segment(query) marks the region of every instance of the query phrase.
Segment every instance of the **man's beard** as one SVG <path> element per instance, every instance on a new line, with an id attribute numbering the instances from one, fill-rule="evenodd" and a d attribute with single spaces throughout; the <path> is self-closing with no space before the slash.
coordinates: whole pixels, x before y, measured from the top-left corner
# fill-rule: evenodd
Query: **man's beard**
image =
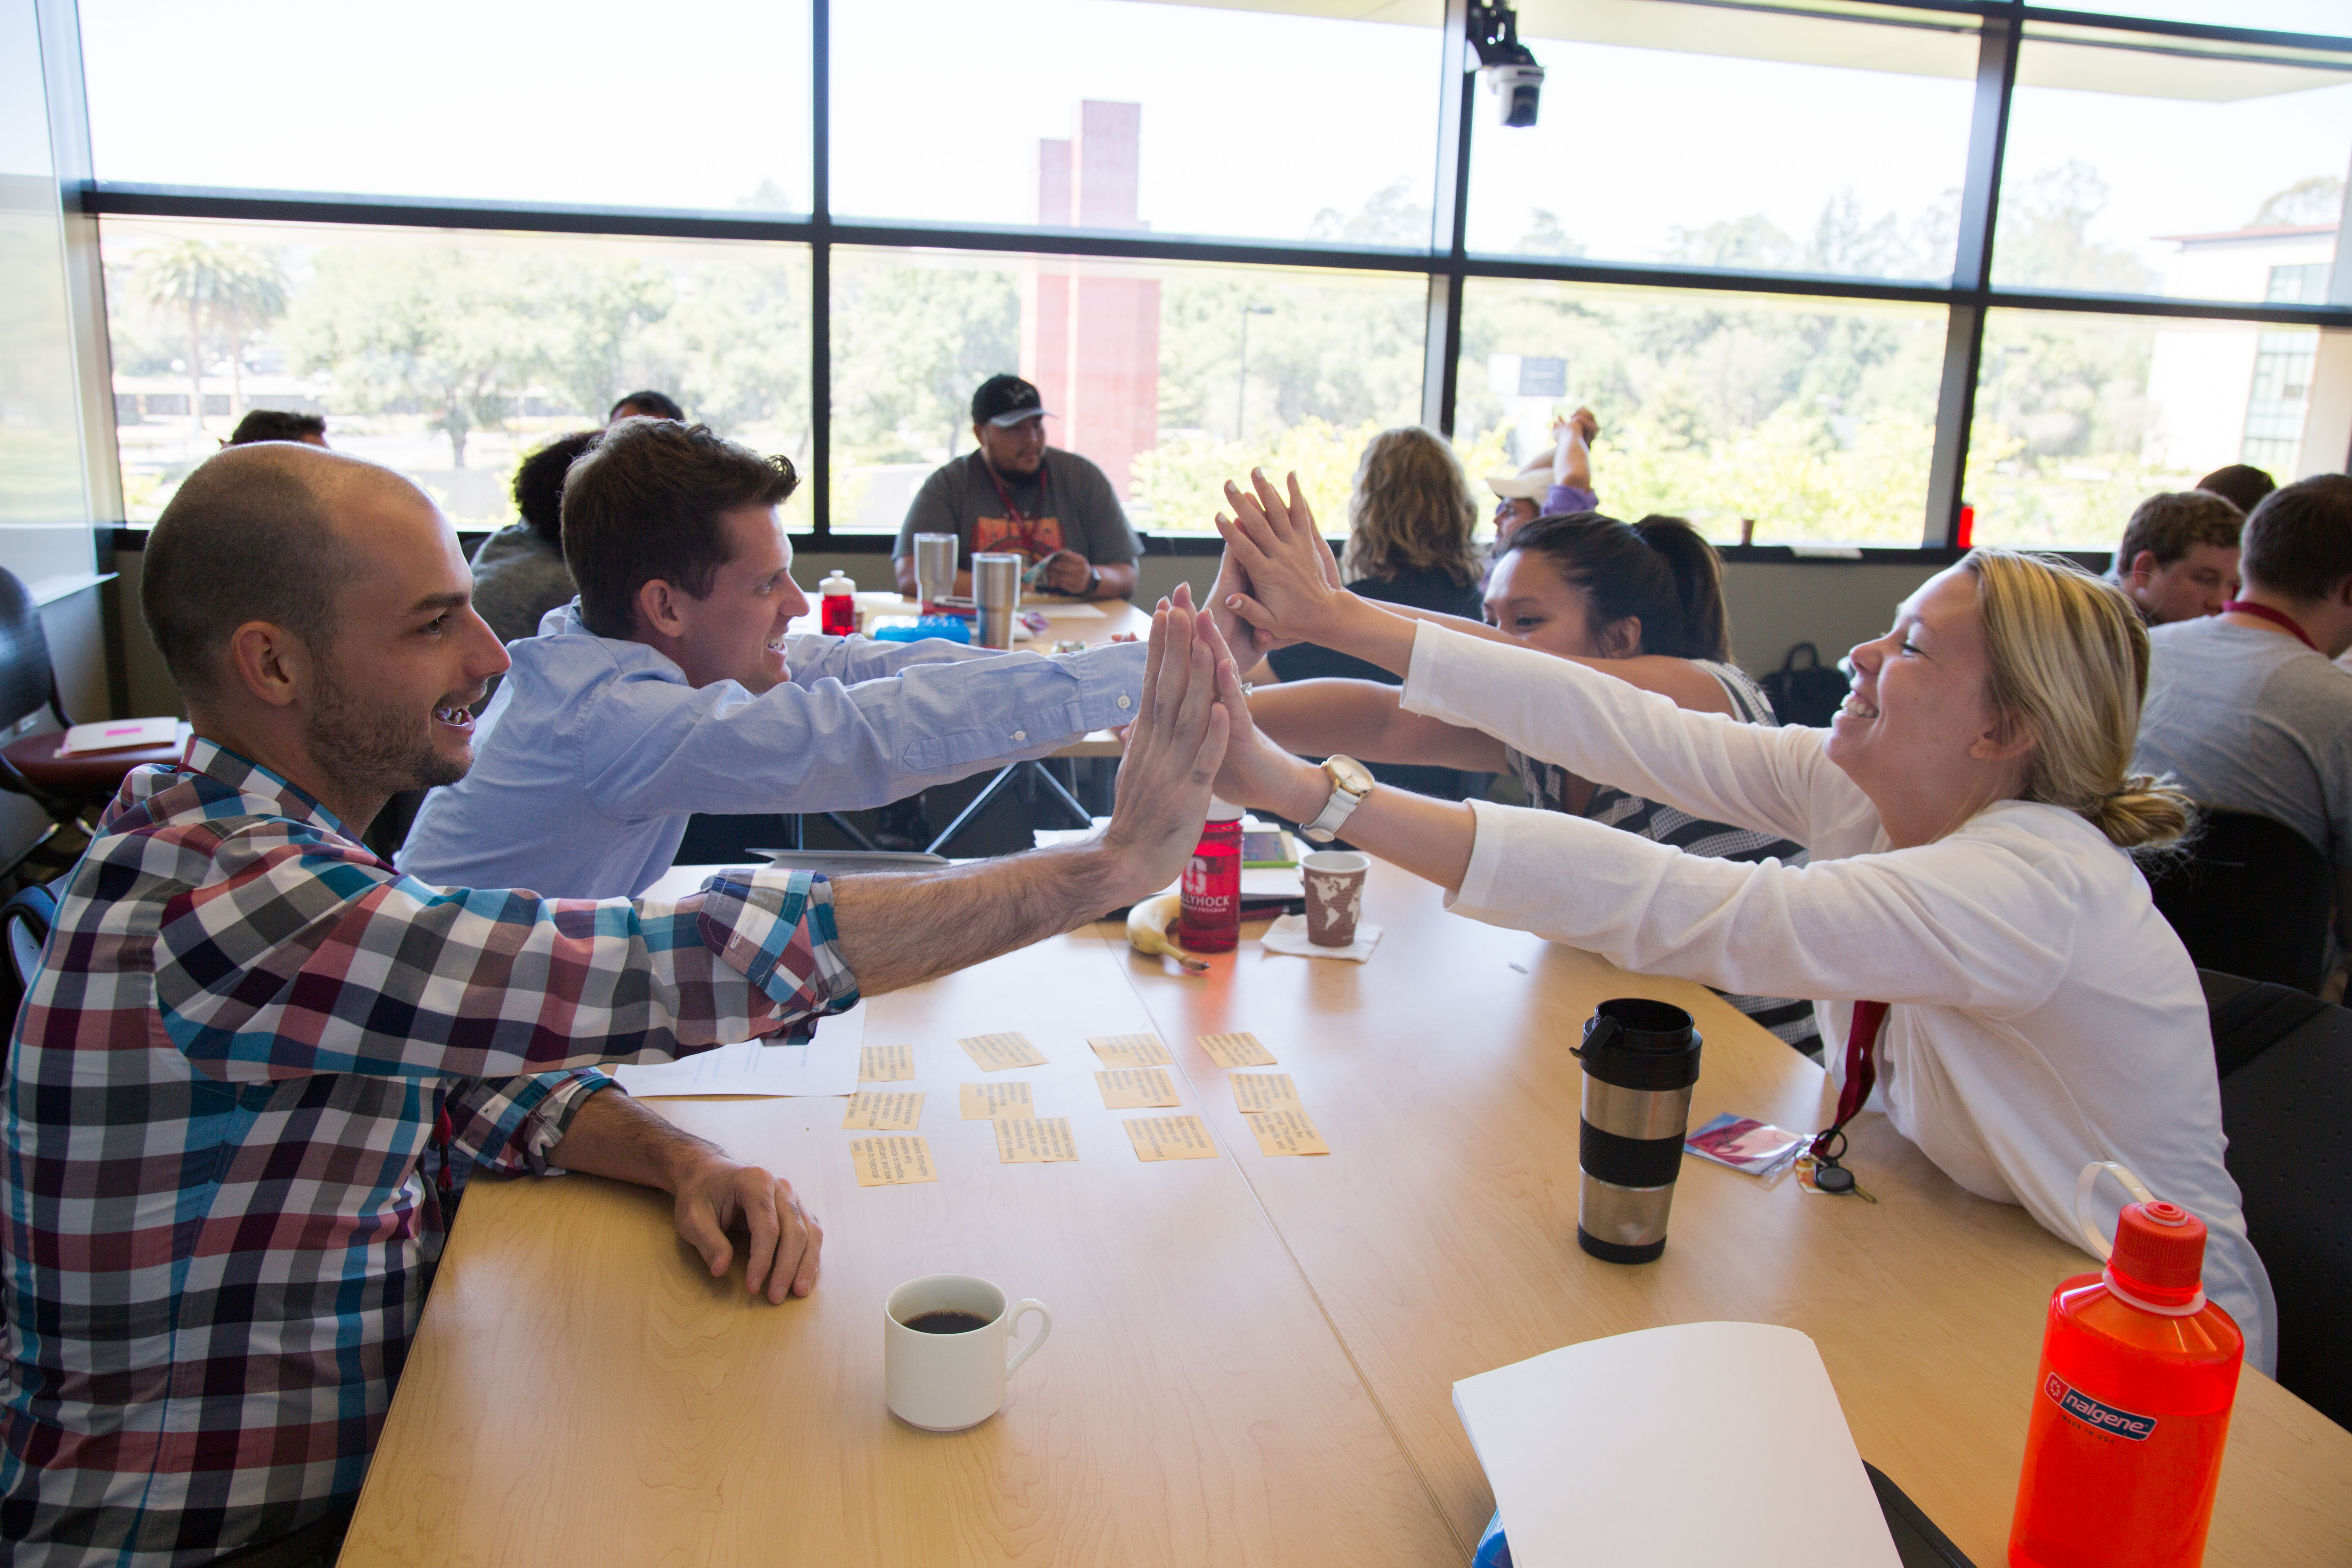
<path id="1" fill-rule="evenodd" d="M 389 795 L 455 783 L 467 773 L 468 762 L 446 757 L 434 747 L 430 731 L 419 731 L 411 720 L 388 708 L 370 710 L 358 703 L 322 662 L 319 668 L 318 700 L 310 721 L 307 737 L 314 760 L 337 778 Z"/>

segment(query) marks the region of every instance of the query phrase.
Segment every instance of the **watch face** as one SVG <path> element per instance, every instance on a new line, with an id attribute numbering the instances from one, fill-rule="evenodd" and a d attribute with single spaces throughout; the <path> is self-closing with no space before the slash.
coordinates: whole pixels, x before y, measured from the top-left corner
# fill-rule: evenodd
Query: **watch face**
<path id="1" fill-rule="evenodd" d="M 1368 769 L 1353 759 L 1343 756 L 1334 756 L 1327 760 L 1325 765 L 1335 782 L 1350 793 L 1360 795 L 1367 794 L 1374 787 L 1376 781 Z"/>

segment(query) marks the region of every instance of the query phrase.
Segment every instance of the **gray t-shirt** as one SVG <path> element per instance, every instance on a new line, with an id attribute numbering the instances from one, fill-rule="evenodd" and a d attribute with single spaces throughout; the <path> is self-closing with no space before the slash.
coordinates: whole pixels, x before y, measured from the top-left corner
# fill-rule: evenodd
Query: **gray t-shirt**
<path id="1" fill-rule="evenodd" d="M 515 523 L 490 534 L 479 546 L 471 563 L 474 575 L 474 607 L 503 643 L 535 637 L 545 612 L 572 601 L 577 591 L 560 549 L 540 536 L 525 523 Z"/>
<path id="2" fill-rule="evenodd" d="M 2284 632 L 2238 626 L 2214 616 L 2154 627 L 2148 700 L 2144 707 L 2134 765 L 2142 772 L 2170 774 L 2200 804 L 2271 816 L 2300 832 L 2339 869 L 2352 869 L 2352 675 Z"/>
<path id="3" fill-rule="evenodd" d="M 1031 564 L 1059 549 L 1073 550 L 1095 565 L 1132 563 L 1139 553 L 1139 542 L 1106 476 L 1094 463 L 1076 454 L 1048 447 L 1038 475 L 1016 481 L 1013 476 L 999 476 L 1013 508 L 1008 509 L 978 451 L 942 466 L 929 477 L 916 495 L 893 548 L 894 559 L 911 555 L 918 532 L 954 532 L 961 538 L 960 565 L 968 571 L 974 552 L 1017 552 Z"/>

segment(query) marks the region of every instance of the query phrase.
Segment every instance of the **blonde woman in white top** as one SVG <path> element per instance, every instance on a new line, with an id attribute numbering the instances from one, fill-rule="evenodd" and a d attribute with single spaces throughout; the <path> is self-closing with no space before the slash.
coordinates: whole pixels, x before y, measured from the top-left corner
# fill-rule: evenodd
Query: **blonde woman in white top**
<path id="1" fill-rule="evenodd" d="M 1708 819 L 1768 832 L 1810 847 L 1804 868 L 1703 858 L 1557 813 L 1434 800 L 1375 786 L 1343 818 L 1347 840 L 1443 885 L 1454 911 L 1573 943 L 1632 970 L 1692 979 L 1728 991 L 1815 997 L 1832 1071 L 1841 1074 L 1855 1002 L 1890 1004 L 1876 1040 L 1877 1088 L 1870 1101 L 1954 1180 L 1980 1197 L 2024 1205 L 2053 1234 L 2074 1240 L 2073 1190 L 2084 1163 L 2116 1159 L 2209 1225 L 2206 1290 L 2239 1321 L 2251 1364 L 2273 1369 L 2276 1311 L 2224 1160 L 2218 1087 L 2201 986 L 2128 852 L 2177 839 L 2189 822 L 2182 796 L 2127 770 L 2148 663 L 2145 628 L 2118 591 L 2061 562 L 1980 550 L 1905 601 L 1888 635 L 1853 649 L 1854 690 L 1830 731 L 1764 728 L 1688 710 L 1574 663 L 1395 616 L 1336 589 L 1324 546 L 1294 481 L 1286 500 L 1259 475 L 1255 496 L 1229 486 L 1224 608 L 1276 638 L 1306 638 L 1400 673 L 1405 710 L 1477 728 L 1589 777 Z M 1332 773 L 1290 757 L 1240 722 L 1218 794 L 1307 823 L 1346 808 Z"/>

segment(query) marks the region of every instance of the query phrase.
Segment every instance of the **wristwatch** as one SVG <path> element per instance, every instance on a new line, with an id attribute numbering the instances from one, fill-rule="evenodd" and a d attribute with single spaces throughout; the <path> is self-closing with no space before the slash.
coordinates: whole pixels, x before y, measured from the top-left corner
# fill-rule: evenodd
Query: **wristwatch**
<path id="1" fill-rule="evenodd" d="M 1084 594 L 1087 596 L 1091 596 L 1098 591 L 1101 584 L 1101 576 L 1098 568 L 1090 564 L 1088 581 Z"/>
<path id="2" fill-rule="evenodd" d="M 1374 786 L 1376 781 L 1362 763 L 1343 755 L 1334 755 L 1322 763 L 1322 769 L 1334 786 L 1318 816 L 1300 827 L 1303 835 L 1314 843 L 1328 843 L 1336 837 L 1340 827 Z"/>

